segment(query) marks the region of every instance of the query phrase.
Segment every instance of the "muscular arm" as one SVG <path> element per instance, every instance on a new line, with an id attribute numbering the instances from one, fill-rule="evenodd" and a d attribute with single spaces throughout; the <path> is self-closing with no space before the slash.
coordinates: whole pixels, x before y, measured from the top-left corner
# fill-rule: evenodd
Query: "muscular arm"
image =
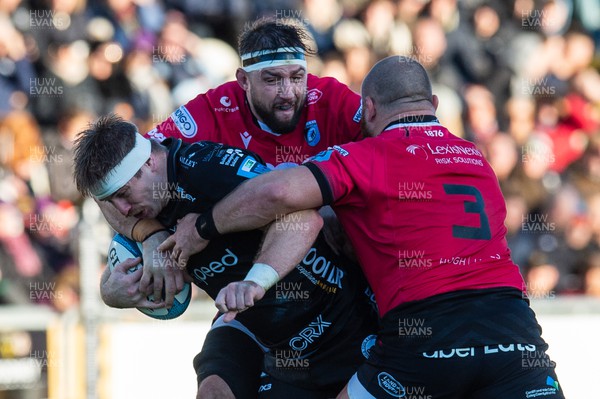
<path id="1" fill-rule="evenodd" d="M 297 211 L 318 208 L 323 202 L 318 184 L 310 171 L 304 167 L 296 167 L 288 169 L 266 173 L 245 181 L 219 201 L 212 211 L 218 232 L 222 234 L 261 228 L 274 221 L 281 223 L 291 220 L 299 216 L 287 214 Z M 209 240 L 200 236 L 196 228 L 198 214 L 189 214 L 179 221 L 176 232 L 159 247 L 161 251 L 172 250 L 181 265 L 185 265 L 190 256 L 203 250 L 208 244 Z M 286 232 L 282 227 L 277 233 Z"/>
<path id="2" fill-rule="evenodd" d="M 318 208 L 324 203 L 319 186 L 315 178 L 308 168 L 301 166 L 287 169 L 273 171 L 256 177 L 245 182 L 218 203 L 213 210 L 213 216 L 217 230 L 222 234 L 262 227 L 274 220 L 282 220 L 286 214 L 300 210 Z"/>
<path id="3" fill-rule="evenodd" d="M 300 263 L 317 237 L 324 221 L 316 210 L 305 210 L 292 213 L 286 217 L 275 221 L 269 226 L 260 250 L 255 260 L 256 263 L 269 265 L 277 272 L 278 280 L 282 279 Z M 245 280 L 231 283 L 222 289 L 215 300 L 215 304 L 220 311 L 226 313 L 224 321 L 228 322 L 235 318 L 236 314 L 252 306 L 263 297 L 266 291 L 264 287 L 252 281 Z"/>
<path id="4" fill-rule="evenodd" d="M 292 270 L 301 260 L 318 234 L 323 222 L 319 214 L 313 210 L 295 211 L 298 210 L 316 208 L 323 202 L 318 184 L 310 171 L 303 166 L 279 171 L 273 171 L 245 182 L 215 206 L 213 216 L 218 230 L 222 233 L 244 230 L 261 227 L 273 220 L 256 261 L 269 265 L 277 272 L 279 280 Z M 264 288 L 250 281 L 233 282 L 222 289 L 216 299 L 215 304 L 219 310 L 226 313 L 225 321 L 231 321 L 236 314 L 254 305 L 255 301 L 261 299 L 265 293 Z M 312 229 L 310 236 L 304 232 L 300 235 L 294 232 L 294 227 L 302 227 L 306 224 L 305 230 Z M 302 218 L 309 218 L 305 223 Z"/>

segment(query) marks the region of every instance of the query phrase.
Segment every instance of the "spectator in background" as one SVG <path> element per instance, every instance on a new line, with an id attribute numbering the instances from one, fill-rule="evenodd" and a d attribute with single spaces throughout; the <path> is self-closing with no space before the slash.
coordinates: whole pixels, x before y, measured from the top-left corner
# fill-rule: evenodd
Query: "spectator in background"
<path id="1" fill-rule="evenodd" d="M 173 90 L 174 99 L 176 104 L 181 104 L 190 100 L 200 92 L 204 92 L 224 81 L 234 79 L 235 71 L 239 65 L 239 61 L 237 53 L 232 47 L 217 39 L 202 39 L 188 29 L 185 15 L 176 11 L 169 11 L 166 16 L 165 24 L 161 30 L 157 44 L 153 49 L 152 55 L 154 67 Z"/>
<path id="2" fill-rule="evenodd" d="M 129 53 L 124 60 L 124 72 L 131 85 L 131 103 L 135 117 L 133 119 L 138 125 L 149 128 L 140 130 L 149 130 L 159 121 L 163 120 L 166 116 L 170 114 L 175 107 L 171 97 L 170 87 L 153 63 L 153 55 L 149 52 L 142 49 L 136 49 Z"/>
<path id="3" fill-rule="evenodd" d="M 72 204 L 80 205 L 82 199 L 72 180 L 63 178 L 68 174 L 72 173 L 73 161 L 72 147 L 74 138 L 79 131 L 83 130 L 88 123 L 94 119 L 94 115 L 84 110 L 73 109 L 59 116 L 56 130 L 46 131 L 44 135 L 44 140 L 46 152 L 45 163 L 48 173 L 50 188 L 50 197 L 54 202 L 67 201 Z"/>
<path id="4" fill-rule="evenodd" d="M 535 127 L 536 105 L 534 99 L 530 97 L 521 95 L 513 95 L 507 102 L 505 105 L 506 110 L 505 110 L 508 120 L 507 132 L 513 139 L 515 143 L 515 146 L 522 146 L 526 144 Z"/>
<path id="5" fill-rule="evenodd" d="M 465 116 L 465 128 L 466 138 L 482 147 L 487 146 L 490 142 L 499 132 L 499 126 L 497 110 L 495 106 L 495 97 L 489 89 L 482 85 L 474 84 L 470 84 L 465 87 L 463 95 L 466 103 Z"/>
<path id="6" fill-rule="evenodd" d="M 384 57 L 389 54 L 391 42 L 390 37 L 394 32 L 396 23 L 395 16 L 396 7 L 391 0 L 381 0 L 371 2 L 368 4 L 364 13 L 364 25 L 370 36 L 372 49 L 378 58 Z"/>
<path id="7" fill-rule="evenodd" d="M 91 13 L 87 7 L 87 0 L 46 0 L 42 4 L 47 5 L 48 9 L 44 8 L 35 11 L 33 18 L 34 20 L 30 28 L 38 51 L 44 54 L 52 44 L 57 42 L 62 43 L 73 42 L 88 37 L 88 24 L 90 23 Z"/>
<path id="8" fill-rule="evenodd" d="M 140 1 L 128 0 L 107 0 L 103 2 L 93 2 L 92 7 L 92 12 L 94 16 L 98 16 L 107 19 L 111 24 L 114 31 L 114 40 L 125 52 L 129 52 L 137 46 L 147 43 L 154 43 L 157 34 L 160 28 L 163 24 L 164 15 L 164 11 L 160 2 L 156 0 Z"/>
<path id="9" fill-rule="evenodd" d="M 303 8 L 300 13 L 296 13 L 297 17 L 294 17 L 294 10 L 290 9 L 286 10 L 280 10 L 283 16 L 287 13 L 292 15 L 288 17 L 299 19 L 300 24 L 307 24 L 306 28 L 313 38 L 319 55 L 323 55 L 339 47 L 335 44 L 334 33 L 338 24 L 342 21 L 343 10 L 339 2 L 335 0 L 303 0 Z"/>
<path id="10" fill-rule="evenodd" d="M 349 19 L 339 23 L 336 27 L 333 38 L 337 49 L 341 52 L 346 68 L 348 79 L 348 86 L 355 91 L 359 91 L 362 80 L 372 65 L 375 58 L 374 54 L 370 46 L 370 38 L 368 32 L 362 23 L 355 19 Z"/>
<path id="11" fill-rule="evenodd" d="M 31 80 L 37 78 L 32 65 L 28 59 L 24 37 L 15 29 L 10 20 L 6 15 L 0 13 L 0 114 L 4 115 L 14 109 L 21 110 L 27 105 L 30 93 Z"/>

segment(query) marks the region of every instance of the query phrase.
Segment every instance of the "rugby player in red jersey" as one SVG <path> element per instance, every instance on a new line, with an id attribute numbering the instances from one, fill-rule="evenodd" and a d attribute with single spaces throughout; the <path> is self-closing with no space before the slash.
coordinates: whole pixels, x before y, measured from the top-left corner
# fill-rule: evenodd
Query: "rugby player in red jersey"
<path id="1" fill-rule="evenodd" d="M 425 71 L 418 62 L 406 57 L 389 57 L 376 64 L 364 80 L 362 87 L 364 140 L 332 148 L 299 167 L 267 173 L 243 184 L 200 219 L 207 223 L 193 236 L 183 237 L 177 233 L 189 230 L 190 220 L 183 220 L 169 242 L 177 250 L 179 245 L 193 245 L 192 252 L 201 250 L 208 240 L 222 233 L 259 227 L 286 213 L 331 203 L 355 249 L 359 261 L 378 302 L 380 325 L 377 343 L 371 356 L 351 379 L 338 398 L 376 398 L 401 397 L 416 393 L 433 398 L 459 398 L 488 399 L 541 397 L 564 398 L 534 313 L 529 306 L 524 283 L 518 268 L 512 261 L 505 237 L 505 204 L 494 172 L 474 144 L 451 134 L 434 116 L 438 102 Z M 255 298 L 264 295 L 263 287 L 252 282 L 244 281 L 228 285 L 216 298 L 217 307 L 231 319 Z M 272 267 L 281 275 L 285 273 L 276 261 Z M 532 367 L 523 359 L 539 359 Z"/>

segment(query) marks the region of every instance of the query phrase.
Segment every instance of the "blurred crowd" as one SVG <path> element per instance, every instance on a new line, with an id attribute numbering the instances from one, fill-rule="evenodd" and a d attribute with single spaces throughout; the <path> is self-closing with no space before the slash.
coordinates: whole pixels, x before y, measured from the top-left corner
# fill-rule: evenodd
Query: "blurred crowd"
<path id="1" fill-rule="evenodd" d="M 71 142 L 77 132 L 98 115 L 114 112 L 136 123 L 142 132 L 150 129 L 196 95 L 233 78 L 239 64 L 236 37 L 253 19 L 263 16 L 301 24 L 310 32 L 317 55 L 309 59 L 309 71 L 322 76 L 334 76 L 358 92 L 364 76 L 377 59 L 399 53 L 414 58 L 426 66 L 440 100 L 439 117 L 454 133 L 477 143 L 491 161 L 506 197 L 508 238 L 514 261 L 520 266 L 531 296 L 545 298 L 569 294 L 600 296 L 600 63 L 600 0 L 268 0 L 255 2 L 248 0 L 37 0 L 0 0 L 0 304 L 41 302 L 61 311 L 77 304 L 80 295 L 77 241 L 82 201 L 71 179 Z"/>

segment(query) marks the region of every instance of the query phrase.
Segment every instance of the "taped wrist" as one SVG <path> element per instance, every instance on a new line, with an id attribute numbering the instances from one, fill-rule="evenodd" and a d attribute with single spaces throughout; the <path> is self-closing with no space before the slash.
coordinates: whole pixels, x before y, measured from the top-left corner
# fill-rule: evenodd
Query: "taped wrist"
<path id="1" fill-rule="evenodd" d="M 275 269 L 268 265 L 263 263 L 255 263 L 245 277 L 243 281 L 251 281 L 261 286 L 266 291 L 274 285 L 279 281 L 279 275 Z"/>
<path id="2" fill-rule="evenodd" d="M 154 219 L 139 219 L 135 224 L 132 229 L 131 233 L 131 237 L 134 241 L 138 242 L 142 242 L 154 234 L 160 231 L 165 231 L 167 230 L 161 223 Z"/>
<path id="3" fill-rule="evenodd" d="M 211 240 L 220 236 L 221 236 L 216 227 L 213 216 L 213 212 L 212 208 L 206 212 L 199 215 L 195 223 L 196 229 L 200 237 L 206 240 Z"/>

